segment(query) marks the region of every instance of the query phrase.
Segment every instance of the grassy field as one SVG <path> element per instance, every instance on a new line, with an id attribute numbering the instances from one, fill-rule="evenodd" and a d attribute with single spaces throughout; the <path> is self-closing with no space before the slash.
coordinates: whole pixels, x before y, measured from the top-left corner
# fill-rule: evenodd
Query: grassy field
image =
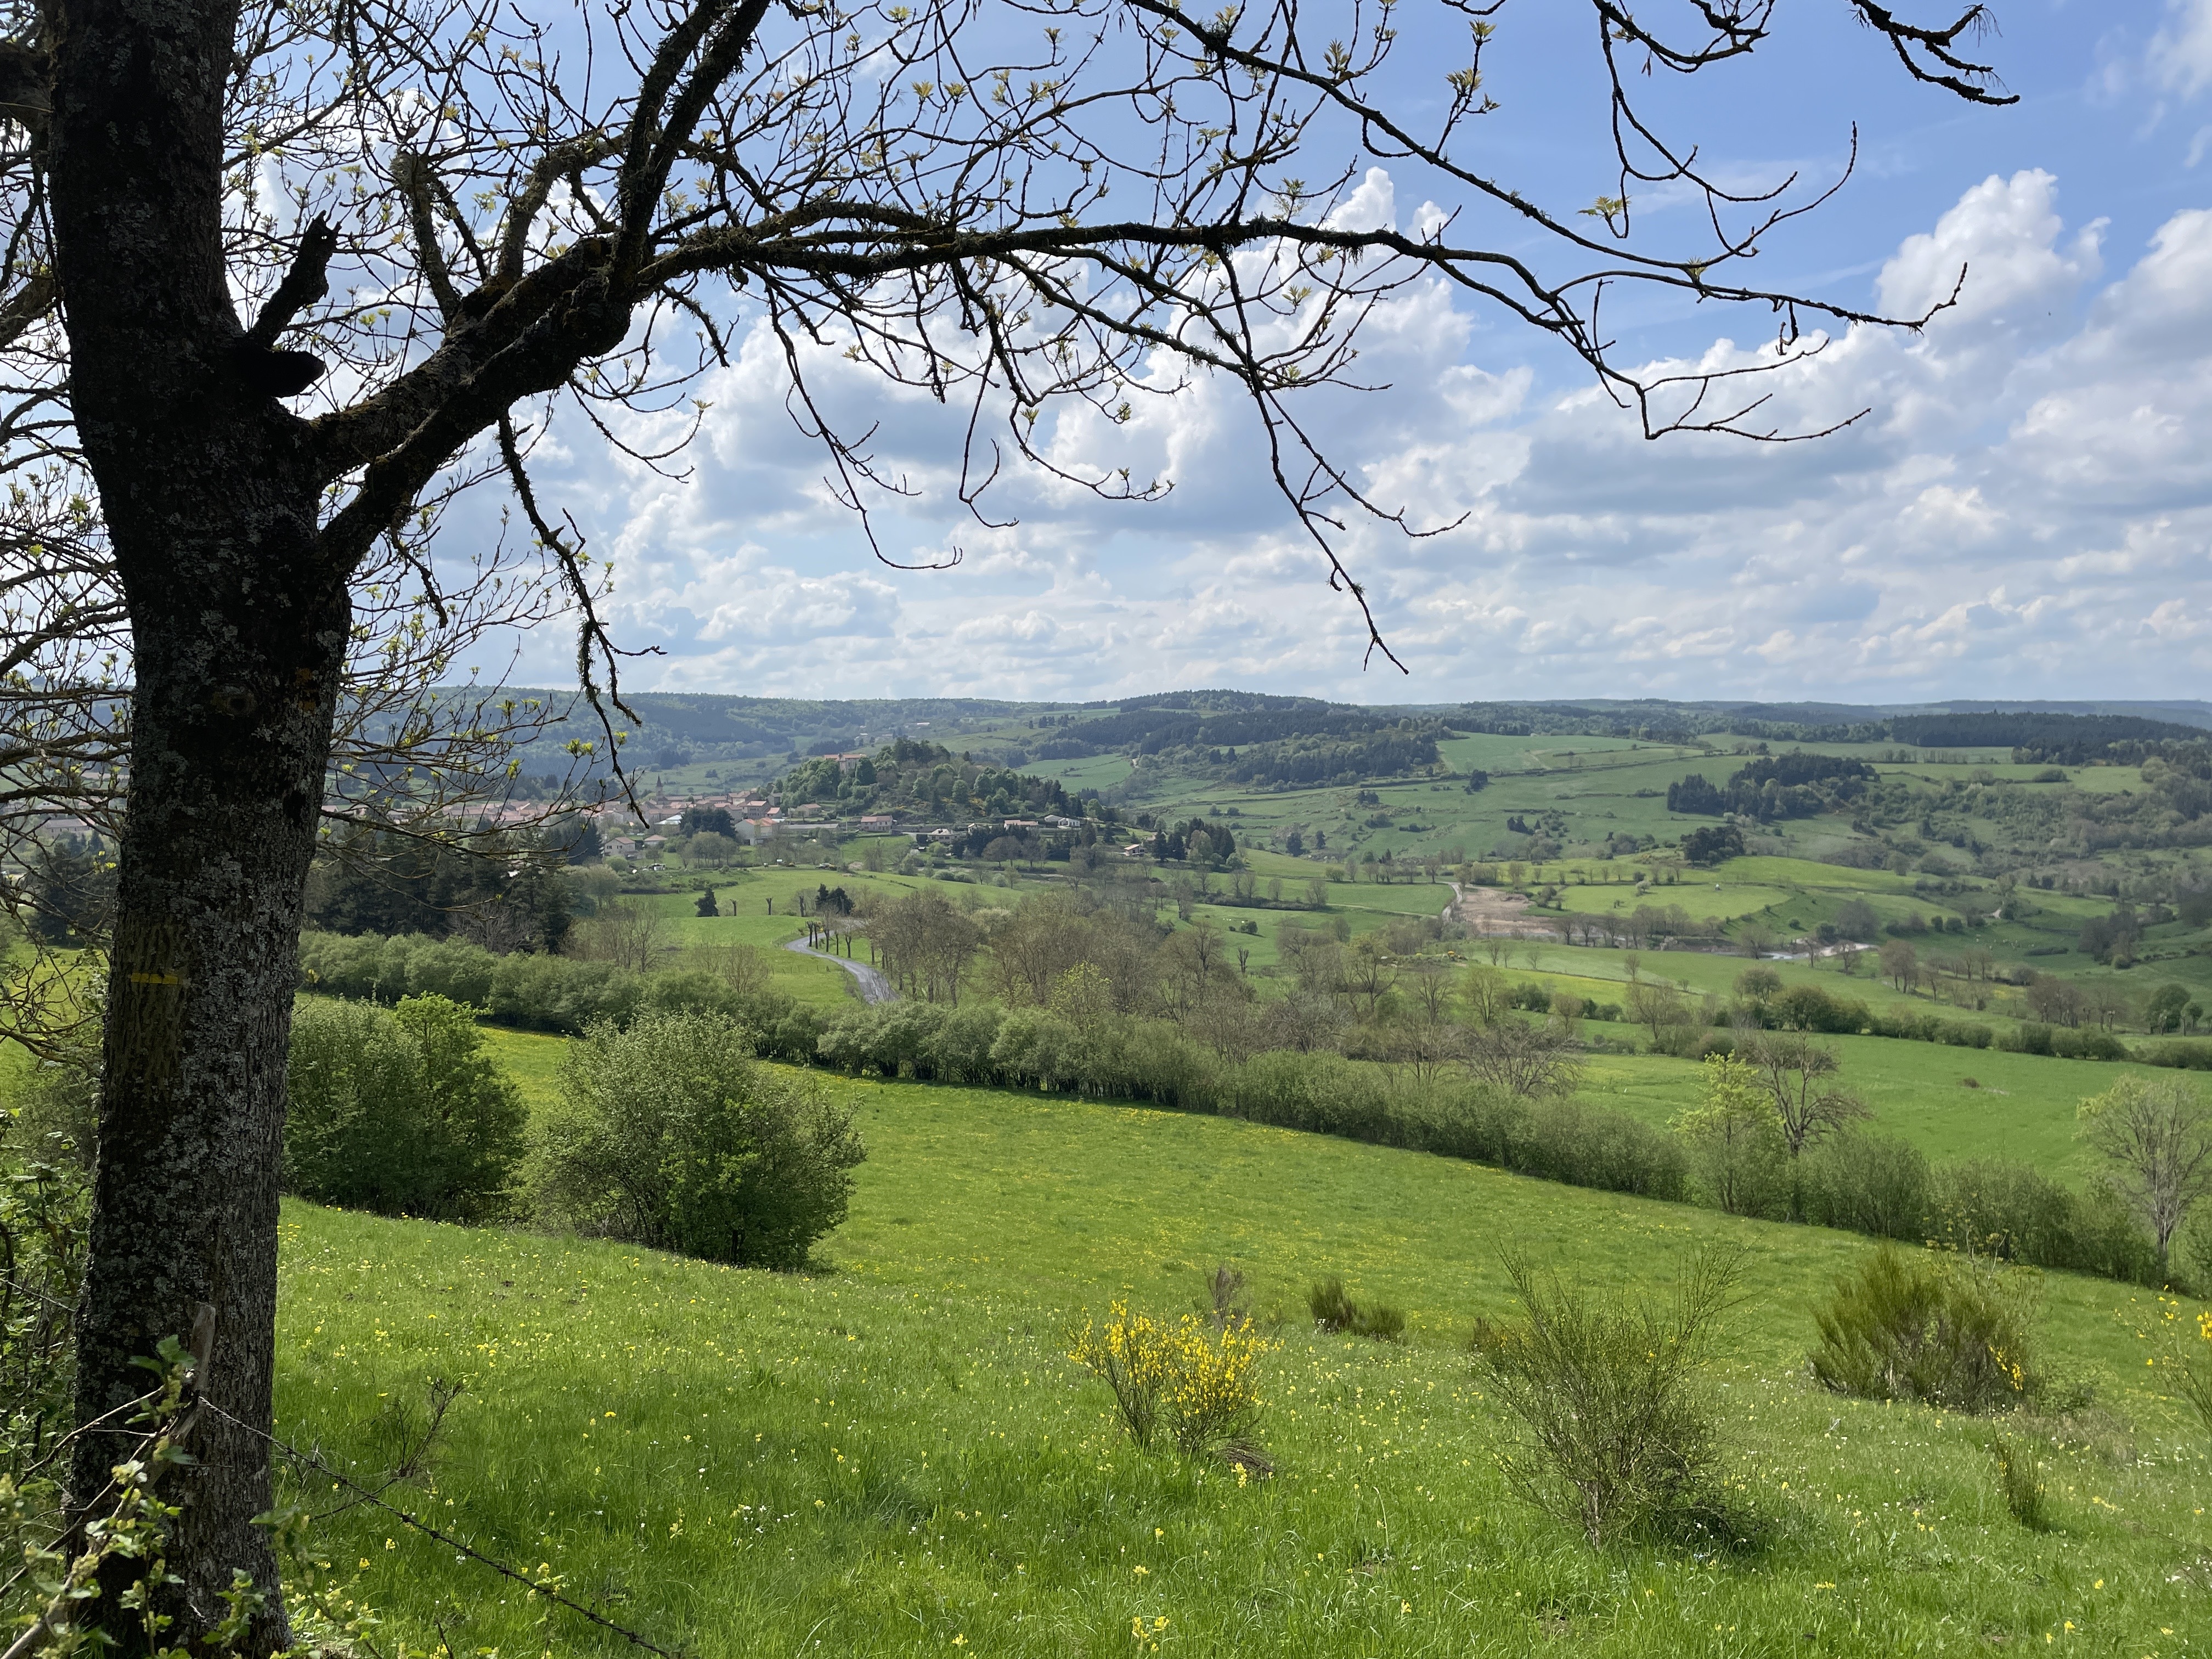
<path id="1" fill-rule="evenodd" d="M 2081 1099 L 2110 1088 L 2123 1073 L 2150 1074 L 2148 1067 L 2044 1057 L 1863 1036 L 1821 1038 L 1842 1059 L 1842 1081 L 1860 1094 L 1873 1113 L 1871 1129 L 1905 1139 L 1937 1162 L 1989 1157 L 2027 1164 L 2077 1184 L 2100 1167 L 2077 1139 L 2076 1109 Z M 1646 1054 L 1593 1055 L 1581 1097 L 1662 1124 L 1698 1103 L 1701 1068 L 1693 1062 Z"/>
<path id="2" fill-rule="evenodd" d="M 1511 944 L 1499 965 L 1516 981 L 1530 979 L 1599 1000 L 1619 1002 L 1633 971 L 1643 979 L 1729 1000 L 1738 979 L 1753 964 L 1746 956 L 1683 950 L 1633 951 L 1609 947 L 1583 947 L 1530 940 Z M 1875 1011 L 1904 1011 L 2008 1029 L 2013 994 L 1996 985 L 1984 988 L 1991 1006 L 1979 1012 L 1921 994 L 1906 995 L 1881 978 L 1869 956 L 1847 975 L 1833 960 L 1767 959 L 1760 964 L 1778 975 L 1784 986 L 1814 985 L 1838 998 L 1863 1001 Z M 1478 938 L 1455 945 L 1462 956 L 1489 964 L 1486 942 Z"/>
<path id="3" fill-rule="evenodd" d="M 473 1547 L 558 1576 L 568 1590 L 685 1654 L 1701 1655 L 1981 1653 L 2017 1644 L 2152 1658 L 2201 1650 L 2208 1622 L 2207 1446 L 2164 1395 L 2155 1302 L 2115 1285 L 2054 1276 L 2045 1295 L 2050 1363 L 2096 1389 L 2098 1407 L 2069 1424 L 2044 1424 L 2058 1527 L 2040 1535 L 2020 1529 L 1994 1495 L 1984 1423 L 1830 1398 L 1804 1380 L 1809 1304 L 1863 1242 L 1528 1182 L 1455 1163 L 1208 1119 L 924 1085 L 832 1084 L 856 1103 L 870 1149 L 850 1218 L 805 1278 L 734 1272 L 627 1249 L 287 1207 L 283 1262 L 278 1415 L 285 1433 L 367 1475 L 380 1466 L 398 1415 L 434 1376 L 469 1384 L 410 1504 Z M 1718 1376 L 1732 1483 L 1756 1547 L 1719 1557 L 1629 1546 L 1600 1553 L 1508 1495 L 1492 1461 L 1504 1434 L 1462 1352 L 1470 1319 L 1504 1310 L 1496 1249 L 1506 1242 L 1606 1284 L 1663 1285 L 1683 1247 L 1720 1237 L 1750 1246 L 1748 1292 Z M 1226 1258 L 1249 1273 L 1258 1307 L 1284 1312 L 1261 1434 L 1279 1473 L 1242 1486 L 1230 1468 L 1133 1452 L 1109 1420 L 1104 1393 L 1061 1358 L 1068 1322 L 1116 1297 L 1170 1313 L 1191 1304 L 1204 1270 Z M 325 1523 L 342 1591 L 378 1609 L 387 1648 L 516 1654 L 623 1650 L 368 1509 Z M 1411 1340 L 1392 1346 L 1314 1335 L 1297 1316 L 1305 1284 L 1328 1272 L 1407 1309 Z"/>

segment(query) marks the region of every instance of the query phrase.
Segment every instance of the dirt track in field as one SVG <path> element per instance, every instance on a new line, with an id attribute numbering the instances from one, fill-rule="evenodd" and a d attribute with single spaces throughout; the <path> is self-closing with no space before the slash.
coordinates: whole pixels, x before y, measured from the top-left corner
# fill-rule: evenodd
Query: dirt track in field
<path id="1" fill-rule="evenodd" d="M 1532 912 L 1528 896 L 1510 890 L 1452 883 L 1455 898 L 1447 915 L 1476 933 L 1555 938 L 1557 923 L 1549 916 Z"/>

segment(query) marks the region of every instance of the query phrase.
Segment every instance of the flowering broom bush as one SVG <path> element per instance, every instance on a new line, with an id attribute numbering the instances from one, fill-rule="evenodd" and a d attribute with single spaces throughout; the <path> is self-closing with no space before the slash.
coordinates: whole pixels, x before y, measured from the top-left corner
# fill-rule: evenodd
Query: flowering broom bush
<path id="1" fill-rule="evenodd" d="M 2200 1311 L 2197 1316 L 2197 1341 L 2185 1343 L 2182 1360 L 2184 1395 L 2197 1414 L 2208 1434 L 2212 1434 L 2212 1311 Z"/>
<path id="2" fill-rule="evenodd" d="M 1113 1302 L 1103 1325 L 1088 1319 L 1071 1346 L 1068 1356 L 1109 1384 L 1125 1428 L 1140 1446 L 1147 1446 L 1164 1426 L 1180 1451 L 1197 1455 L 1238 1438 L 1249 1430 L 1261 1407 L 1256 1382 L 1259 1361 L 1278 1346 L 1258 1334 L 1249 1317 L 1216 1322 L 1186 1313 L 1174 1325 Z"/>

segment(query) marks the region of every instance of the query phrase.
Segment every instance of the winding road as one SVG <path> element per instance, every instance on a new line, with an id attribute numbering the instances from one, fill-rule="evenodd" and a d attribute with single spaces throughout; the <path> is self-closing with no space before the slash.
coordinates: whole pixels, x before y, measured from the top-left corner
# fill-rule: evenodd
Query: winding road
<path id="1" fill-rule="evenodd" d="M 803 938 L 787 941 L 783 949 L 833 963 L 854 976 L 864 1003 L 873 1005 L 896 1000 L 896 993 L 883 973 L 876 968 L 810 947 Z"/>

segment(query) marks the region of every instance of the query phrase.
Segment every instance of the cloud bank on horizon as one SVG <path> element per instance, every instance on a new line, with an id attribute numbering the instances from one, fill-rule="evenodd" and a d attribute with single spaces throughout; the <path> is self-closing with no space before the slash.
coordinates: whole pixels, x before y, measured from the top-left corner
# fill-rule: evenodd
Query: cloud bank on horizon
<path id="1" fill-rule="evenodd" d="M 878 462 L 918 490 L 879 522 L 887 551 L 921 561 L 962 550 L 957 569 L 908 573 L 879 565 L 822 482 L 823 454 L 792 425 L 781 348 L 763 327 L 698 392 L 709 404 L 686 477 L 674 482 L 577 442 L 558 465 L 565 501 L 617 573 L 610 618 L 624 642 L 664 651 L 631 671 L 636 688 L 822 697 L 946 694 L 1079 699 L 1211 684 L 1378 702 L 1576 695 L 1846 698 L 2201 696 L 2212 656 L 2212 210 L 2196 206 L 2212 132 L 2188 118 L 2212 86 L 2212 0 L 2174 0 L 2139 40 L 2110 39 L 2074 106 L 2100 112 L 2115 144 L 2167 156 L 2162 216 L 2124 246 L 2068 181 L 2064 154 L 1974 180 L 1867 274 L 1887 313 L 1923 312 L 1969 270 L 1962 300 L 1918 335 L 1855 328 L 1769 385 L 1778 428 L 1810 430 L 1867 408 L 1858 423 L 1820 441 L 1774 446 L 1685 435 L 1648 443 L 1604 395 L 1458 308 L 1440 284 L 1407 291 L 1368 325 L 1358 368 L 1387 392 L 1315 394 L 1313 428 L 1374 498 L 1447 530 L 1420 540 L 1353 523 L 1345 546 L 1409 676 L 1362 665 L 1364 629 L 1266 479 L 1256 426 L 1234 390 L 1201 380 L 1139 404 L 1124 427 L 1060 416 L 1051 449 L 1071 470 L 1167 477 L 1175 488 L 1157 505 L 1115 504 L 1035 473 L 1010 472 L 989 498 L 999 528 L 977 525 L 954 498 L 962 415 L 866 376 L 825 346 L 808 363 L 815 395 L 849 430 L 872 422 Z M 1397 200 L 1387 170 L 1370 171 L 1356 210 L 1407 226 L 1433 209 Z M 1711 337 L 1668 361 L 1708 368 L 1752 360 L 1761 341 Z M 550 638 L 525 644 L 526 668 L 557 682 L 566 648 Z"/>

